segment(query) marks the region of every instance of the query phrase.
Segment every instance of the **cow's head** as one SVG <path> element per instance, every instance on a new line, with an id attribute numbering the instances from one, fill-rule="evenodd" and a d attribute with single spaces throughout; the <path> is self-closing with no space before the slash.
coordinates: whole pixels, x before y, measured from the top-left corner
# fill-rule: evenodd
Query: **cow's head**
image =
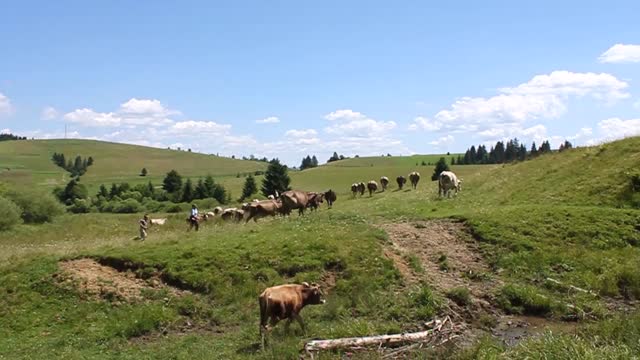
<path id="1" fill-rule="evenodd" d="M 318 284 L 314 283 L 310 285 L 306 282 L 302 282 L 303 290 L 305 294 L 305 303 L 313 305 L 318 304 L 323 304 L 327 301 L 323 298 L 323 294 Z"/>
<path id="2" fill-rule="evenodd" d="M 458 179 L 457 187 L 457 191 L 461 191 L 461 184 L 463 180 L 462 179 Z"/>

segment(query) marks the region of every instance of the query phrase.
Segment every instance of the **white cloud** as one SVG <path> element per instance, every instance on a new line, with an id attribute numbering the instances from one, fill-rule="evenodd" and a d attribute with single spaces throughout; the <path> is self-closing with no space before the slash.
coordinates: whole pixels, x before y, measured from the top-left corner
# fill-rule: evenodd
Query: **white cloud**
<path id="1" fill-rule="evenodd" d="M 256 123 L 261 124 L 269 124 L 278 123 L 280 122 L 279 118 L 274 116 L 272 116 L 262 119 L 256 120 Z"/>
<path id="2" fill-rule="evenodd" d="M 54 108 L 50 106 L 48 106 L 43 109 L 41 113 L 41 119 L 44 120 L 51 120 L 56 119 L 59 115 L 58 111 Z"/>
<path id="3" fill-rule="evenodd" d="M 542 132 L 541 128 L 530 128 L 524 125 L 533 120 L 544 120 L 558 118 L 566 112 L 570 98 L 588 97 L 609 104 L 629 97 L 628 84 L 607 73 L 577 73 L 566 71 L 555 71 L 549 74 L 535 76 L 528 81 L 513 87 L 505 87 L 498 90 L 498 94 L 491 97 L 462 97 L 451 104 L 449 108 L 438 111 L 432 119 L 418 117 L 409 126 L 409 130 L 439 131 L 449 133 L 474 133 L 486 138 L 498 138 L 523 135 L 536 136 Z"/>
<path id="4" fill-rule="evenodd" d="M 347 137 L 375 137 L 387 135 L 389 131 L 395 128 L 397 124 L 393 121 L 379 121 L 369 118 L 361 113 L 350 110 L 338 110 L 325 116 L 325 119 L 336 123 L 324 129 L 329 134 Z"/>
<path id="5" fill-rule="evenodd" d="M 11 132 L 11 130 L 7 128 L 0 130 L 0 134 L 10 134 Z"/>
<path id="6" fill-rule="evenodd" d="M 285 136 L 289 137 L 298 138 L 305 138 L 317 135 L 317 131 L 314 129 L 307 129 L 301 130 L 291 129 L 293 130 L 288 130 L 285 134 Z"/>
<path id="7" fill-rule="evenodd" d="M 435 146 L 437 147 L 441 147 L 445 146 L 450 145 L 455 141 L 454 137 L 451 135 L 447 135 L 442 137 L 441 137 L 438 139 L 430 142 L 430 144 Z"/>
<path id="8" fill-rule="evenodd" d="M 9 98 L 3 94 L 1 92 L 0 95 L 0 115 L 7 115 L 12 113 L 13 111 L 13 107 Z"/>
<path id="9" fill-rule="evenodd" d="M 616 44 L 599 56 L 598 60 L 603 63 L 633 63 L 640 62 L 640 45 L 622 44 Z"/>
<path id="10" fill-rule="evenodd" d="M 140 99 L 133 98 L 120 105 L 118 111 L 112 112 L 97 112 L 92 109 L 86 108 L 77 109 L 64 115 L 63 118 L 68 121 L 87 127 L 110 127 L 127 126 L 131 127 L 138 126 L 163 126 L 172 124 L 174 121 L 167 117 L 180 113 L 169 109 L 163 106 L 160 101 L 156 100 Z"/>
<path id="11" fill-rule="evenodd" d="M 614 117 L 599 122 L 598 126 L 601 133 L 606 140 L 612 140 L 627 137 L 640 135 L 640 118 L 636 119 L 623 120 L 619 118 Z"/>
<path id="12" fill-rule="evenodd" d="M 413 123 L 409 125 L 408 129 L 414 131 L 414 130 L 437 131 L 441 129 L 443 125 L 439 122 L 433 121 L 427 118 L 423 117 L 418 117 L 414 119 Z"/>
<path id="13" fill-rule="evenodd" d="M 354 110 L 348 109 L 340 109 L 342 110 L 337 110 L 326 115 L 325 114 L 325 119 L 330 120 L 328 121 L 341 120 L 347 119 L 349 120 L 365 118 L 365 117 L 362 113 L 353 111 Z"/>
<path id="14" fill-rule="evenodd" d="M 222 135 L 228 133 L 232 126 L 228 124 L 221 124 L 211 121 L 196 121 L 190 120 L 186 121 L 178 122 L 169 127 L 167 132 L 174 135 L 186 135 L 190 136 L 213 135 Z"/>

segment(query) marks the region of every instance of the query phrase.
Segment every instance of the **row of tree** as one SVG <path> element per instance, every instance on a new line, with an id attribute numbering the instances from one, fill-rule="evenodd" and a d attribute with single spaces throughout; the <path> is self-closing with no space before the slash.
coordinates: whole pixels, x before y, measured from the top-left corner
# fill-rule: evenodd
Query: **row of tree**
<path id="1" fill-rule="evenodd" d="M 177 171 L 172 170 L 164 177 L 162 188 L 170 195 L 174 202 L 190 202 L 196 199 L 215 198 L 220 204 L 227 204 L 230 200 L 230 195 L 222 185 L 215 183 L 213 177 L 209 175 L 202 179 L 201 177 L 194 186 L 193 181 L 189 178 L 183 183 L 182 178 Z"/>
<path id="2" fill-rule="evenodd" d="M 68 162 L 63 153 L 58 153 L 54 152 L 52 156 L 52 161 L 58 166 L 62 168 L 71 173 L 72 177 L 80 176 L 86 173 L 88 167 L 92 165 L 94 161 L 92 157 L 84 158 L 78 155 L 74 160 L 69 159 Z"/>
<path id="3" fill-rule="evenodd" d="M 335 161 L 347 159 L 348 157 L 343 156 L 345 155 L 338 155 L 337 152 L 334 152 L 332 156 L 327 160 L 327 163 L 333 162 Z"/>
<path id="4" fill-rule="evenodd" d="M 305 169 L 317 167 L 319 163 L 315 155 L 314 154 L 311 158 L 308 154 L 305 158 L 303 158 L 300 166 L 300 170 L 305 170 Z"/>
<path id="5" fill-rule="evenodd" d="M 8 133 L 1 133 L 0 136 L 0 141 L 19 140 L 27 140 L 27 137 L 22 137 Z"/>
<path id="6" fill-rule="evenodd" d="M 464 156 L 459 154 L 457 158 L 450 159 L 452 164 L 462 165 L 477 164 L 499 164 L 527 160 L 552 151 L 549 141 L 544 141 L 538 148 L 533 141 L 529 151 L 524 143 L 520 143 L 518 139 L 514 138 L 506 142 L 499 141 L 487 151 L 485 145 L 472 146 L 465 152 Z M 574 147 L 569 141 L 565 141 L 558 150 L 562 151 Z"/>

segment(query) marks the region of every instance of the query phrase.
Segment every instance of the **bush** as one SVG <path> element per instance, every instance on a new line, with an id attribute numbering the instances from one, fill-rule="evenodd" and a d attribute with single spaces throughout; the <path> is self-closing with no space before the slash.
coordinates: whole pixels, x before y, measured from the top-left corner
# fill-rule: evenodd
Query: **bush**
<path id="1" fill-rule="evenodd" d="M 64 213 L 64 207 L 52 196 L 53 195 L 35 192 L 23 192 L 11 191 L 6 193 L 6 197 L 15 203 L 21 210 L 21 216 L 25 223 L 39 223 L 50 222 L 54 217 Z"/>
<path id="2" fill-rule="evenodd" d="M 116 203 L 113 207 L 112 212 L 117 213 L 134 213 L 141 212 L 144 210 L 141 204 L 137 200 L 133 199 L 127 199 Z"/>
<path id="3" fill-rule="evenodd" d="M 168 206 L 165 211 L 168 213 L 178 213 L 183 211 L 181 206 L 178 204 L 175 204 Z"/>
<path id="4" fill-rule="evenodd" d="M 90 201 L 83 199 L 75 199 L 73 205 L 68 206 L 67 209 L 69 212 L 76 213 L 87 213 L 91 212 L 92 208 Z"/>
<path id="5" fill-rule="evenodd" d="M 536 289 L 530 286 L 525 286 L 507 285 L 501 289 L 501 292 L 498 297 L 498 302 L 507 312 L 511 313 L 533 315 L 544 315 L 549 314 L 552 310 L 552 304 L 550 299 L 546 296 L 539 294 Z"/>
<path id="6" fill-rule="evenodd" d="M 15 203 L 10 200 L 0 196 L 0 231 L 7 230 L 20 223 L 20 209 Z"/>
<path id="7" fill-rule="evenodd" d="M 471 301 L 470 297 L 470 293 L 468 289 L 464 287 L 459 287 L 451 289 L 447 292 L 446 296 L 457 304 L 457 305 L 462 306 L 468 305 Z"/>

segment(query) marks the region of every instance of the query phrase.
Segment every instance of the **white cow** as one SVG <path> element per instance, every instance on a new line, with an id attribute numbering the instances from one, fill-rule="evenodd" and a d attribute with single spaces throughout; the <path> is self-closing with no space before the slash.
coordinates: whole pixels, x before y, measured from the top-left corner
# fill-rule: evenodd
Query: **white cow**
<path id="1" fill-rule="evenodd" d="M 165 218 L 159 218 L 155 219 L 150 219 L 150 225 L 164 225 L 167 219 Z"/>
<path id="2" fill-rule="evenodd" d="M 456 195 L 461 189 L 461 185 L 462 179 L 458 179 L 454 173 L 450 171 L 443 171 L 439 176 L 438 182 L 439 188 L 439 196 L 445 196 L 450 197 L 450 190 L 454 188 Z"/>

